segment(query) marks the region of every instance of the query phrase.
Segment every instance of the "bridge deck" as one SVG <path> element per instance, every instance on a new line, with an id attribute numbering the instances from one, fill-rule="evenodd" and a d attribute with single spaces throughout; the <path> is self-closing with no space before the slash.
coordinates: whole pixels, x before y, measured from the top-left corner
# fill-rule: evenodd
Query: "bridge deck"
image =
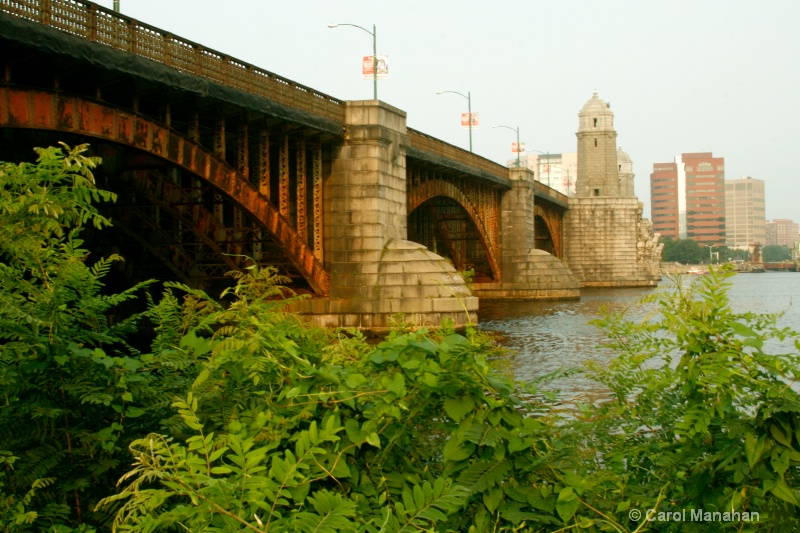
<path id="1" fill-rule="evenodd" d="M 419 131 L 409 128 L 407 129 L 410 145 L 407 149 L 407 154 L 411 157 L 478 177 L 492 182 L 501 188 L 510 189 L 510 181 L 508 177 L 508 168 L 477 155 L 463 150 Z"/>
<path id="2" fill-rule="evenodd" d="M 80 0 L 0 0 L 0 10 L 13 16 L 54 28 L 70 35 L 149 59 L 182 72 L 271 99 L 289 107 L 329 119 L 343 124 L 345 102 L 316 90 L 194 42 L 173 35 L 169 32 L 141 22 L 88 1 Z"/>
<path id="3" fill-rule="evenodd" d="M 336 135 L 342 135 L 346 102 L 238 59 L 85 0 L 0 0 L 0 29 L 5 37 L 61 55 L 78 55 L 101 66 L 132 70 L 128 74 L 156 77 L 160 83 L 170 80 L 184 88 L 196 78 L 214 82 L 210 85 L 194 87 L 194 91 L 224 100 L 236 99 L 237 105 L 249 106 L 243 92 L 278 104 L 269 105 L 263 100 L 250 102 L 250 107 L 261 112 L 269 112 L 283 119 Z M 506 167 L 415 130 L 409 128 L 409 157 L 481 180 L 487 180 L 500 189 L 511 188 Z M 566 197 L 538 183 L 535 188 L 536 197 L 566 209 Z M 148 64 L 126 61 L 120 52 L 151 60 Z M 179 79 L 167 73 L 176 71 L 189 76 Z M 235 89 L 235 94 L 225 94 L 225 87 Z M 160 65 L 165 70 L 157 73 L 155 65 Z M 112 57 L 103 57 L 104 48 Z"/>

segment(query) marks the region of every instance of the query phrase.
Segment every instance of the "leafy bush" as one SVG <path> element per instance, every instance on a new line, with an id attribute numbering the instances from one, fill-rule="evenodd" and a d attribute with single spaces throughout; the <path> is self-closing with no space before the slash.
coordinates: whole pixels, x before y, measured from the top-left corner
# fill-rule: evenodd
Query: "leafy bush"
<path id="1" fill-rule="evenodd" d="M 572 405 L 513 381 L 493 368 L 505 353 L 483 334 L 469 329 L 462 336 L 444 326 L 436 331 L 398 329 L 375 347 L 355 332 L 316 330 L 284 311 L 285 281 L 271 267 L 232 274 L 235 285 L 222 295 L 226 305 L 198 290 L 168 282 L 158 300 L 148 295 L 148 310 L 121 322 L 109 321 L 111 311 L 149 286 L 145 283 L 118 294 L 106 294 L 102 281 L 115 256 L 89 263 L 79 235 L 85 224 L 107 225 L 93 204 L 114 199 L 112 194 L 95 190 L 91 172 L 98 160 L 85 157 L 85 147 L 41 150 L 37 165 L 0 165 L 0 271 L 3 281 L 0 291 L 0 528 L 4 531 L 281 531 L 461 531 L 754 531 L 789 531 L 797 528 L 800 445 L 797 332 L 778 327 L 776 317 L 733 312 L 727 303 L 728 273 L 719 271 L 646 299 L 658 311 L 646 320 L 629 321 L 620 313 L 597 321 L 620 356 L 606 368 L 590 367 L 587 373 L 608 388 L 611 397 L 595 405 Z M 715 523 L 635 520 L 634 511 L 734 511 L 733 519 Z M 125 341 L 146 320 L 153 335 L 149 353 L 140 353 Z"/>
<path id="2" fill-rule="evenodd" d="M 711 527 L 741 531 L 789 531 L 798 528 L 797 514 L 800 455 L 800 398 L 796 382 L 800 374 L 797 333 L 777 326 L 777 316 L 732 312 L 727 296 L 730 272 L 714 271 L 691 284 L 679 279 L 675 287 L 645 300 L 658 306 L 659 315 L 643 323 L 633 323 L 616 314 L 597 322 L 613 340 L 612 345 L 620 355 L 608 368 L 594 368 L 592 375 L 613 392 L 613 399 L 591 410 L 589 417 L 583 417 L 586 449 L 595 456 L 586 470 L 610 488 L 617 487 L 618 509 L 636 508 L 667 512 L 688 510 L 757 513 L 757 521 L 735 520 L 723 525 L 691 522 L 652 524 L 659 531 L 706 531 Z M 766 350 L 793 345 L 774 354 Z"/>

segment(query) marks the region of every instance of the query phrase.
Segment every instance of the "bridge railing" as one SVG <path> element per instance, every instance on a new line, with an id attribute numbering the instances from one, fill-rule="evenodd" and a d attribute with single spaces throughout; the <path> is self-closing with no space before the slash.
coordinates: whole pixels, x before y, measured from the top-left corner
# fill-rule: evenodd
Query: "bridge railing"
<path id="1" fill-rule="evenodd" d="M 567 207 L 569 199 L 568 196 L 556 190 L 551 188 L 543 183 L 538 181 L 533 181 L 534 194 L 540 198 L 546 198 L 563 207 Z"/>
<path id="2" fill-rule="evenodd" d="M 268 98 L 287 106 L 343 123 L 345 102 L 275 74 L 218 52 L 90 2 L 83 0 L 0 0 L 0 10 L 8 14 L 52 27 L 72 35 L 147 58 L 186 73 L 205 78 L 236 89 Z"/>
<path id="3" fill-rule="evenodd" d="M 443 141 L 414 129 L 407 127 L 407 131 L 410 147 L 430 154 L 434 154 L 443 157 L 452 161 L 456 161 L 473 168 L 481 170 L 486 178 L 498 178 L 495 180 L 505 185 L 508 181 L 508 168 L 483 157 L 456 147 Z"/>

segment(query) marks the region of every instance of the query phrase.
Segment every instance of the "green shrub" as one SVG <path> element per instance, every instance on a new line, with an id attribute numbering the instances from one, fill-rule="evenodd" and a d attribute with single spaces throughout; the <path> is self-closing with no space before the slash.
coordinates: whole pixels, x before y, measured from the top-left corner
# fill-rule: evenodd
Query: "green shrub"
<path id="1" fill-rule="evenodd" d="M 492 367 L 505 353 L 483 334 L 470 329 L 462 336 L 445 327 L 436 331 L 398 329 L 374 347 L 356 333 L 326 331 L 308 326 L 284 310 L 285 280 L 269 267 L 232 274 L 236 284 L 222 295 L 229 305 L 182 285 L 168 282 L 158 300 L 148 295 L 148 311 L 113 324 L 108 318 L 114 307 L 135 297 L 147 284 L 107 295 L 102 282 L 115 256 L 87 264 L 79 233 L 85 224 L 107 225 L 93 204 L 114 199 L 112 194 L 95 190 L 91 170 L 98 161 L 84 156 L 83 147 L 40 150 L 37 165 L 0 165 L 0 393 L 0 528 L 4 531 L 276 531 L 458 531 L 789 531 L 797 528 L 800 441 L 797 332 L 777 326 L 777 317 L 733 312 L 727 302 L 728 273 L 719 271 L 647 298 L 657 311 L 642 321 L 614 313 L 598 321 L 619 356 L 606 367 L 589 367 L 587 374 L 607 387 L 610 398 L 595 405 L 573 405 L 510 379 Z M 637 520 L 635 512 L 733 511 L 733 519 L 720 522 Z M 145 319 L 153 332 L 150 352 L 140 353 L 125 341 Z"/>

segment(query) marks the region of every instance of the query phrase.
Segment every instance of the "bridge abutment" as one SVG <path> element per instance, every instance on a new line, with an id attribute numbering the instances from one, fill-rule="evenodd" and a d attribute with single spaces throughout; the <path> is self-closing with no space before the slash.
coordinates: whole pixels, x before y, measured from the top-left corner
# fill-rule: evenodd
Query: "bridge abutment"
<path id="1" fill-rule="evenodd" d="M 565 254 L 569 261 L 569 265 L 585 287 L 655 287 L 662 278 L 659 265 L 660 251 L 658 236 L 654 236 L 649 221 L 642 217 L 643 206 L 636 197 L 596 197 L 574 198 L 570 199 L 570 208 L 565 219 L 566 229 L 570 237 L 566 244 Z"/>
<path id="2" fill-rule="evenodd" d="M 347 101 L 345 116 L 345 136 L 343 142 L 332 149 L 330 174 L 325 185 L 325 263 L 330 275 L 330 298 L 305 300 L 295 307 L 310 321 L 326 327 L 352 327 L 379 332 L 387 330 L 393 323 L 402 321 L 414 325 L 439 325 L 444 318 L 459 326 L 477 322 L 478 299 L 471 295 L 463 279 L 447 261 L 424 246 L 407 240 L 407 194 L 405 149 L 408 145 L 405 112 L 380 101 Z"/>
<path id="3" fill-rule="evenodd" d="M 555 256 L 543 250 L 536 249 L 534 210 L 535 204 L 533 187 L 534 175 L 529 169 L 510 168 L 511 189 L 503 194 L 500 207 L 501 217 L 500 247 L 502 280 L 498 282 L 482 283 L 473 283 L 473 293 L 483 299 L 540 299 L 544 300 L 575 299 L 580 298 L 579 283 L 571 271 Z"/>

